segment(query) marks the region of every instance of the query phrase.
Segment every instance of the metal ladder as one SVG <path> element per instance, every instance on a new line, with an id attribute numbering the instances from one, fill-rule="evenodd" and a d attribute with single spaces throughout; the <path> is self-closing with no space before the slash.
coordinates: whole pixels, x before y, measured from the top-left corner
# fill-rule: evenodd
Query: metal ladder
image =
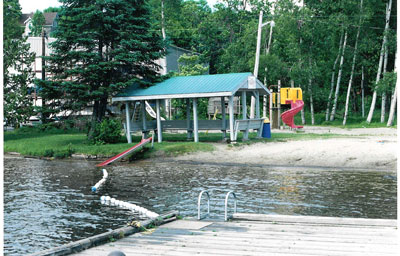
<path id="1" fill-rule="evenodd" d="M 208 191 L 206 190 L 202 190 L 199 195 L 198 198 L 198 214 L 197 219 L 199 220 L 204 219 L 201 216 L 201 201 L 203 194 L 206 194 L 207 196 L 207 215 L 205 216 L 209 216 L 210 212 L 210 196 Z M 228 204 L 228 200 L 230 195 L 232 195 L 234 199 L 234 213 L 238 212 L 237 211 L 237 199 L 236 194 L 232 191 L 228 191 L 225 197 L 225 203 L 224 220 L 227 221 L 232 216 L 228 216 L 227 212 Z"/>

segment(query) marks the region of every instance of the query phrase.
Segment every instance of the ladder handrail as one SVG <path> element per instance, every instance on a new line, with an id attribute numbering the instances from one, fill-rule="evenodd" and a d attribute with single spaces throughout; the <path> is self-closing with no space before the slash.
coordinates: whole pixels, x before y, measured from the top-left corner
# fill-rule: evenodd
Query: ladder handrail
<path id="1" fill-rule="evenodd" d="M 237 211 L 237 199 L 236 195 L 233 191 L 229 191 L 226 195 L 225 200 L 225 218 L 224 218 L 226 222 L 228 219 L 227 213 L 227 209 L 228 203 L 229 195 L 232 194 L 234 198 L 234 213 L 238 212 Z"/>
<path id="2" fill-rule="evenodd" d="M 206 193 L 207 197 L 207 206 L 208 204 L 207 212 L 207 216 L 209 216 L 210 212 L 210 198 L 209 194 L 207 190 L 204 190 L 200 192 L 198 199 L 198 220 L 201 220 L 201 214 L 200 210 L 201 200 L 203 193 Z"/>

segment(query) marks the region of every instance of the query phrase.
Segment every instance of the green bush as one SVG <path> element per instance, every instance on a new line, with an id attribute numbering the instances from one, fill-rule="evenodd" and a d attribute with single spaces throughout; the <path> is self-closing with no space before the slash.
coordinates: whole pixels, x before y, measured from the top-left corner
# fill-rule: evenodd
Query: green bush
<path id="1" fill-rule="evenodd" d="M 46 149 L 44 152 L 43 156 L 46 157 L 53 157 L 54 155 L 54 151 L 51 149 Z"/>
<path id="2" fill-rule="evenodd" d="M 121 138 L 121 128 L 122 130 L 121 124 L 119 121 L 112 119 L 105 119 L 100 123 L 96 124 L 93 136 L 91 140 L 90 141 L 94 144 L 111 144 L 119 142 Z"/>

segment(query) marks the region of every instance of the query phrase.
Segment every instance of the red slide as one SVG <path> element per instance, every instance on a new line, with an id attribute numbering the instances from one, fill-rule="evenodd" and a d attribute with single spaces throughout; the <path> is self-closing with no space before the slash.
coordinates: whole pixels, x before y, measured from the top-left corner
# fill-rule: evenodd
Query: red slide
<path id="1" fill-rule="evenodd" d="M 129 154 L 135 150 L 140 148 L 146 144 L 152 141 L 152 137 L 151 137 L 147 139 L 142 139 L 142 141 L 134 146 L 123 152 L 101 163 L 95 166 L 100 167 L 105 166 L 115 161 L 124 157 Z"/>
<path id="2" fill-rule="evenodd" d="M 291 103 L 291 109 L 288 110 L 281 114 L 282 121 L 287 125 L 292 128 L 303 128 L 303 126 L 298 126 L 294 124 L 294 116 L 299 112 L 300 112 L 304 105 L 304 102 L 301 100 L 297 100 L 294 104 L 292 100 Z"/>

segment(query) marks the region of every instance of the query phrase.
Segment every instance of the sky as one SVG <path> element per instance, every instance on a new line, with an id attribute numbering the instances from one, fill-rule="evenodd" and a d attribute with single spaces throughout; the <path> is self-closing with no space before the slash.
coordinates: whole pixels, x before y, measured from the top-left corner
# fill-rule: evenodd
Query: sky
<path id="1" fill-rule="evenodd" d="M 37 10 L 43 11 L 45 9 L 49 7 L 57 7 L 61 5 L 58 1 L 59 0 L 19 0 L 19 2 L 22 8 L 22 12 L 25 13 L 35 12 Z M 211 7 L 212 6 L 219 0 L 207 0 L 207 1 Z"/>

